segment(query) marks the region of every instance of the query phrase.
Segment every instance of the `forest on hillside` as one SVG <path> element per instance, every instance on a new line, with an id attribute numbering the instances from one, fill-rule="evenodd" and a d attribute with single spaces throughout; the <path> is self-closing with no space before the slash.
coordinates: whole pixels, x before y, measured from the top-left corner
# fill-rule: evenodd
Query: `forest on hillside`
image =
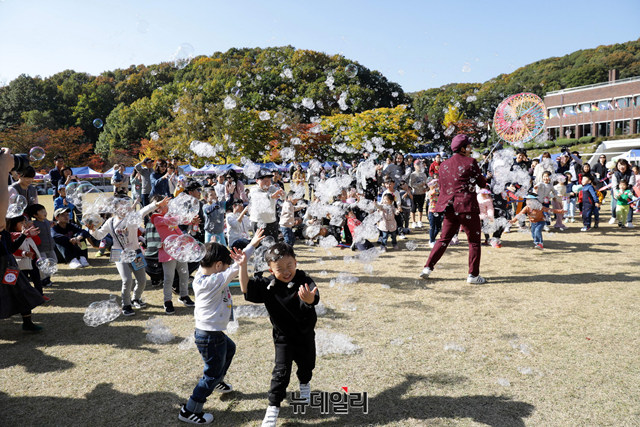
<path id="1" fill-rule="evenodd" d="M 640 75 L 640 40 L 574 52 L 566 56 L 544 59 L 482 83 L 454 83 L 410 94 L 380 73 L 345 57 L 291 47 L 235 49 L 178 61 L 106 71 L 98 76 L 67 70 L 46 78 L 22 75 L 0 89 L 0 144 L 24 153 L 34 145 L 42 146 L 49 153 L 63 153 L 71 164 L 103 169 L 116 162 L 132 163 L 142 156 L 159 157 L 174 156 L 197 165 L 237 161 L 241 158 L 279 161 L 282 148 L 293 149 L 298 159 L 315 157 L 325 159 L 356 157 L 362 150 L 407 151 L 447 147 L 449 138 L 458 131 L 473 134 L 481 146 L 493 139 L 487 129 L 497 105 L 508 95 L 525 91 L 543 95 L 548 91 L 606 81 L 609 68 L 619 69 L 621 79 Z M 205 141 L 214 148 L 208 157 L 195 156 L 190 147 L 192 141 Z M 50 167 L 51 155 L 35 166 Z"/>

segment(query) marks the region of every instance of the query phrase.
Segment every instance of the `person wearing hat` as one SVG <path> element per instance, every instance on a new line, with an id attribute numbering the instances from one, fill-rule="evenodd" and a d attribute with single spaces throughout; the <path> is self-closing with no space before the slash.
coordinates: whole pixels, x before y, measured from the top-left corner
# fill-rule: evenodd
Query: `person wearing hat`
<path id="1" fill-rule="evenodd" d="M 529 194 L 525 197 L 526 205 L 518 215 L 527 216 L 530 222 L 531 228 L 531 233 L 535 249 L 543 249 L 543 244 L 542 231 L 546 222 L 545 221 L 544 212 L 551 212 L 560 214 L 565 212 L 561 209 L 551 209 L 544 207 L 538 199 L 538 196 L 534 194 Z M 517 216 L 510 220 L 512 224 L 519 220 Z"/>
<path id="2" fill-rule="evenodd" d="M 486 187 L 486 181 L 476 161 L 471 155 L 472 150 L 471 141 L 465 134 L 459 134 L 454 137 L 450 148 L 454 154 L 439 166 L 439 195 L 436 205 L 435 212 L 444 216 L 442 232 L 431 251 L 420 277 L 424 279 L 428 278 L 438 261 L 444 254 L 448 245 L 461 227 L 466 232 L 469 245 L 469 266 L 467 282 L 473 284 L 483 284 L 487 282 L 479 273 L 481 253 L 481 232 L 480 211 L 475 190 L 476 185 L 482 188 Z"/>
<path id="3" fill-rule="evenodd" d="M 284 196 L 284 191 L 276 186 L 272 185 L 271 179 L 273 175 L 268 169 L 261 169 L 256 176 L 257 185 L 252 188 L 249 194 L 250 206 L 250 218 L 253 229 L 264 228 L 265 232 L 265 236 L 272 236 L 277 242 L 279 233 L 278 219 L 276 213 L 276 204 L 278 199 Z"/>
<path id="4" fill-rule="evenodd" d="M 141 203 L 143 207 L 149 204 L 150 193 L 152 189 L 151 178 L 152 173 L 154 172 L 153 167 L 153 160 L 147 157 L 141 162 L 136 164 L 134 168 L 138 173 L 140 177 L 141 181 Z"/>
<path id="5" fill-rule="evenodd" d="M 54 211 L 58 209 L 65 208 L 69 209 L 70 222 L 75 223 L 75 206 L 68 198 L 66 192 L 66 187 L 64 184 L 60 184 L 57 189 L 58 193 L 58 197 L 54 199 Z"/>
<path id="6" fill-rule="evenodd" d="M 85 230 L 71 223 L 69 217 L 70 208 L 66 207 L 55 209 L 54 216 L 56 223 L 52 228 L 52 237 L 58 249 L 63 256 L 66 263 L 68 263 L 70 268 L 80 268 L 90 266 L 87 260 L 88 254 L 86 243 L 86 239 L 93 240 L 92 236 Z"/>

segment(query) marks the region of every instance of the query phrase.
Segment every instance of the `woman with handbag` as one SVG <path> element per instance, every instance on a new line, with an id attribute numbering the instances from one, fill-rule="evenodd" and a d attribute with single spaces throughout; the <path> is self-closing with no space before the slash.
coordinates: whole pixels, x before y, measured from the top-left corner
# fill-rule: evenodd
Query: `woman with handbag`
<path id="1" fill-rule="evenodd" d="M 146 263 L 138 241 L 138 226 L 128 223 L 126 214 L 133 211 L 133 205 L 128 199 L 121 199 L 122 207 L 117 209 L 113 216 L 106 220 L 104 224 L 97 230 L 92 223 L 88 227 L 92 235 L 99 241 L 109 233 L 113 238 L 113 245 L 111 249 L 111 261 L 114 262 L 122 280 L 122 289 L 121 293 L 122 303 L 122 312 L 124 316 L 131 316 L 135 315 L 133 308 L 143 308 L 147 305 L 142 301 L 141 297 L 146 285 Z M 139 213 L 142 218 L 153 212 L 159 207 L 167 207 L 170 198 L 165 197 L 162 201 L 151 203 L 141 209 Z M 133 278 L 135 278 L 136 285 L 133 289 L 134 298 L 131 297 Z M 123 205 L 130 203 L 129 210 Z"/>

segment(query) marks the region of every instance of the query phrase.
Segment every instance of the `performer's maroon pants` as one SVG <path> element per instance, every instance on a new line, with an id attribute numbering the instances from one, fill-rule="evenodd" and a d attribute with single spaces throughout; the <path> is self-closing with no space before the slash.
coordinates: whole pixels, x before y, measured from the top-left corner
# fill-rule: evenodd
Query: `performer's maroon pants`
<path id="1" fill-rule="evenodd" d="M 444 214 L 444 218 L 441 235 L 434 247 L 431 251 L 425 267 L 429 267 L 433 270 L 436 264 L 444 254 L 453 236 L 458 233 L 460 227 L 467 235 L 469 246 L 469 274 L 475 276 L 479 276 L 479 271 L 481 255 L 481 223 L 479 213 L 456 213 L 450 204 L 440 216 Z"/>

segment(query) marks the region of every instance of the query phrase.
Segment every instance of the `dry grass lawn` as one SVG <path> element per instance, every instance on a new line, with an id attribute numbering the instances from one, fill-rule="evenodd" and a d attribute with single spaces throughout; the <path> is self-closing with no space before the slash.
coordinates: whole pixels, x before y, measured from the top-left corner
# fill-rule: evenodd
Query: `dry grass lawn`
<path id="1" fill-rule="evenodd" d="M 353 409 L 349 415 L 322 415 L 316 410 L 298 417 L 285 402 L 278 425 L 505 426 L 640 426 L 640 313 L 639 229 L 621 229 L 607 224 L 590 233 L 581 233 L 576 223 L 563 233 L 545 233 L 545 251 L 532 250 L 530 234 L 515 232 L 505 235 L 503 249 L 483 248 L 481 271 L 491 282 L 483 287 L 466 284 L 467 243 L 450 247 L 428 282 L 417 278 L 428 253 L 424 229 L 410 237 L 420 245 L 416 251 L 390 251 L 373 262 L 374 274 L 366 274 L 362 264 L 344 259 L 355 255 L 350 250 L 313 248 L 298 244 L 299 265 L 316 279 L 328 312 L 319 318 L 317 328 L 349 335 L 362 351 L 351 355 L 337 354 L 318 358 L 312 385 L 313 390 L 339 391 L 341 387 L 369 392 L 369 415 Z M 180 349 L 179 343 L 193 332 L 193 311 L 178 304 L 176 316 L 163 315 L 161 290 L 149 287 L 143 296 L 150 305 L 130 318 L 120 317 L 110 324 L 91 329 L 82 322 L 83 311 L 91 302 L 106 299 L 109 293 L 119 293 L 120 283 L 114 266 L 90 253 L 91 268 L 73 271 L 62 266 L 49 293 L 55 300 L 34 310 L 34 320 L 45 328 L 42 334 L 26 335 L 21 332 L 19 315 L 0 322 L 0 425 L 176 425 L 179 405 L 185 402 L 201 373 L 202 363 L 196 348 Z M 268 318 L 241 318 L 239 331 L 231 335 L 238 349 L 227 378 L 237 391 L 223 397 L 213 395 L 204 407 L 215 414 L 217 426 L 259 425 L 264 412 L 273 358 L 273 348 Z M 159 316 L 177 337 L 169 344 L 153 344 L 146 339 L 145 324 L 151 316 Z M 357 284 L 329 284 L 342 271 L 359 277 Z M 233 289 L 235 305 L 246 305 L 237 288 Z M 297 379 L 293 379 L 289 391 L 297 389 Z"/>

